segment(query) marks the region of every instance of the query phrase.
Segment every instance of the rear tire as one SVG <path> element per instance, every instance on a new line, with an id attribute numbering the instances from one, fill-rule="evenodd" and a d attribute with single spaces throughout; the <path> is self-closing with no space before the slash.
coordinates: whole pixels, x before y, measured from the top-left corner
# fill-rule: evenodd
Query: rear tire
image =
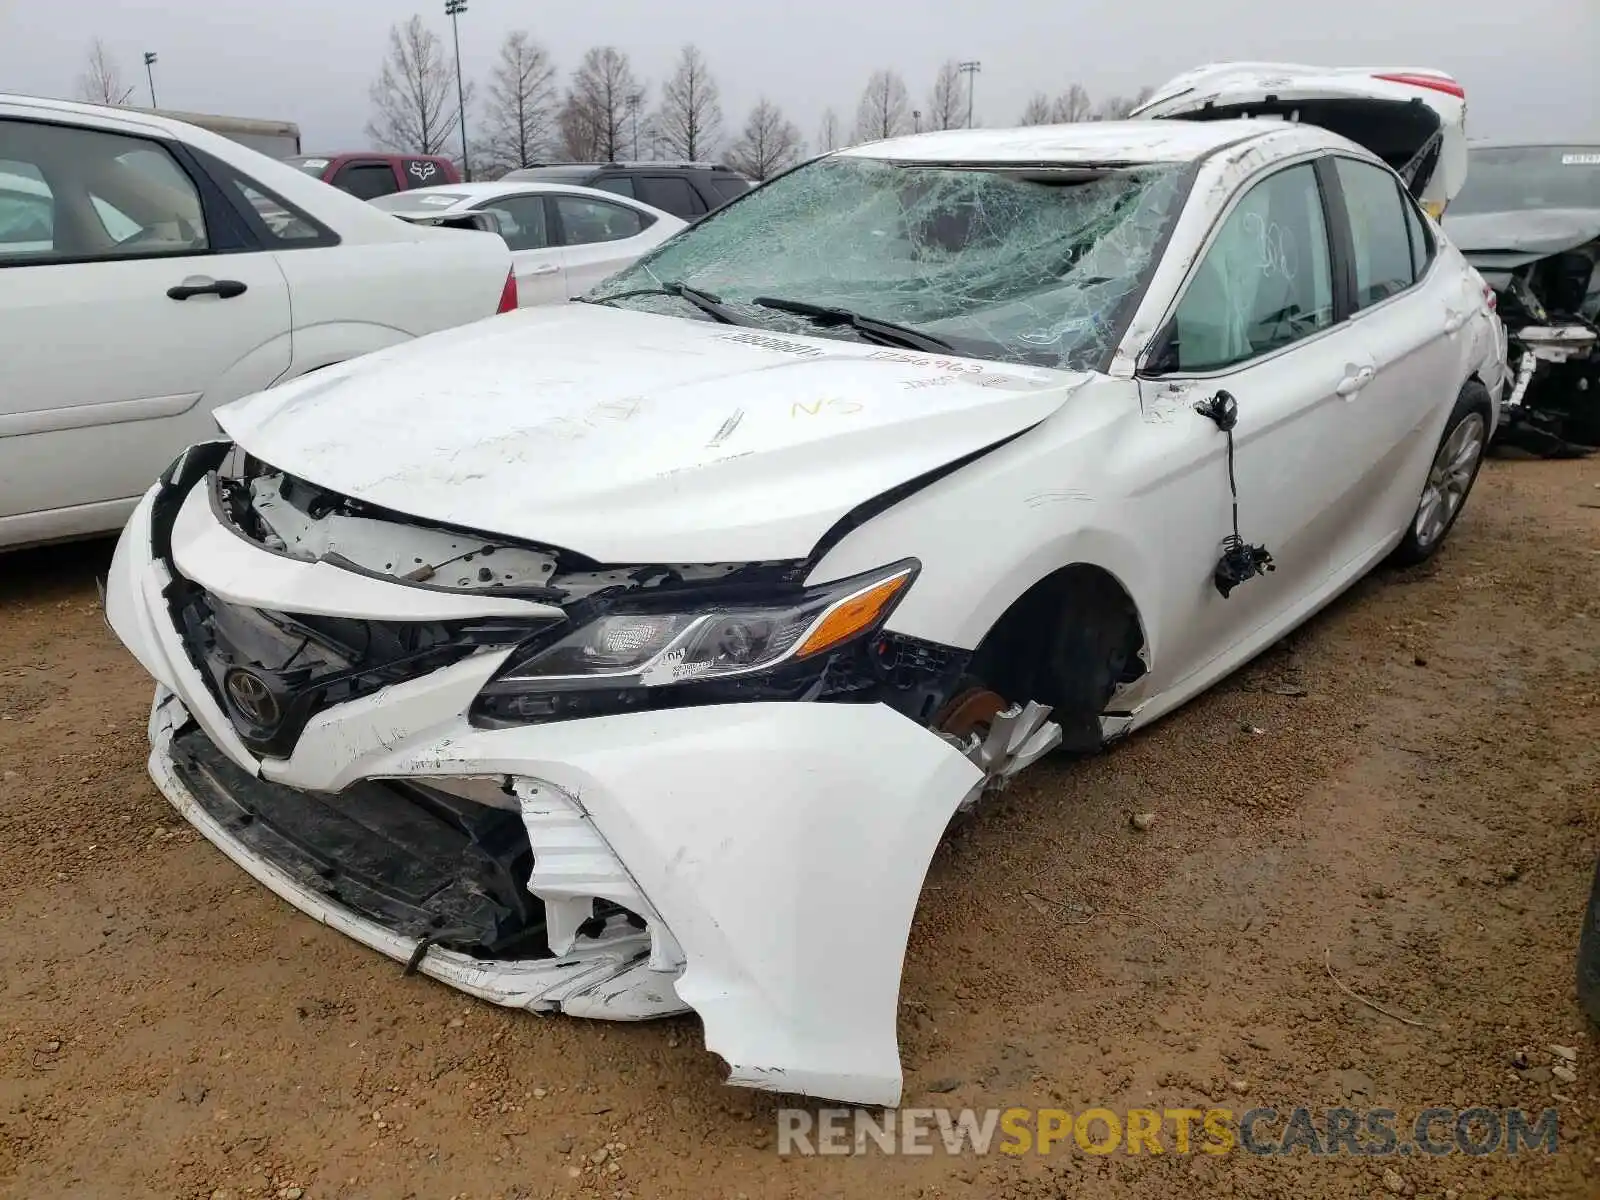
<path id="1" fill-rule="evenodd" d="M 1403 537 L 1389 558 L 1397 565 L 1408 566 L 1424 562 L 1435 554 L 1458 518 L 1479 472 L 1488 441 L 1492 409 L 1488 390 L 1476 380 L 1469 380 L 1461 389 L 1430 465 L 1421 496 Z"/>

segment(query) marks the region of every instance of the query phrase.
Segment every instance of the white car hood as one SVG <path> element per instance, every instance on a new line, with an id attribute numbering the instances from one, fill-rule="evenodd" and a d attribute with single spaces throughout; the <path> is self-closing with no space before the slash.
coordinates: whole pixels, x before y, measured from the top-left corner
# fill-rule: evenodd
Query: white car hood
<path id="1" fill-rule="evenodd" d="M 858 504 L 1018 433 L 1046 418 L 1087 375 L 1004 365 L 580 304 L 528 309 L 415 340 L 258 394 L 217 411 L 224 432 L 247 451 L 276 468 L 354 498 L 426 520 L 569 549 L 603 563 L 694 563 L 806 557 L 829 528 Z"/>

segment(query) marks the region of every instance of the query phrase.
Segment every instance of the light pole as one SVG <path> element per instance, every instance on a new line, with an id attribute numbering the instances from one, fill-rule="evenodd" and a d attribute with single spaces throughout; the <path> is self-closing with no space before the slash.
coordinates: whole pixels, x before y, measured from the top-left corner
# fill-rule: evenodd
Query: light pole
<path id="1" fill-rule="evenodd" d="M 638 111 L 642 103 L 643 97 L 642 91 L 634 91 L 627 96 L 626 106 L 631 119 L 631 158 L 637 160 L 639 156 L 638 143 Z"/>
<path id="2" fill-rule="evenodd" d="M 458 16 L 467 10 L 467 0 L 445 0 L 445 13 L 451 18 L 453 34 L 456 65 L 456 74 L 463 172 L 466 180 L 470 181 L 472 177 L 469 158 L 465 117 L 464 87 L 462 77 L 459 42 Z"/>
<path id="3" fill-rule="evenodd" d="M 153 66 L 157 61 L 157 54 L 153 52 L 143 52 L 143 62 L 146 67 L 151 99 L 151 109 L 157 108 L 156 95 L 153 80 Z"/>
<path id="4" fill-rule="evenodd" d="M 973 121 L 973 93 L 975 82 L 975 74 L 981 70 L 981 62 L 976 60 L 969 60 L 958 64 L 959 70 L 968 76 L 968 103 L 967 128 L 971 129 Z"/>

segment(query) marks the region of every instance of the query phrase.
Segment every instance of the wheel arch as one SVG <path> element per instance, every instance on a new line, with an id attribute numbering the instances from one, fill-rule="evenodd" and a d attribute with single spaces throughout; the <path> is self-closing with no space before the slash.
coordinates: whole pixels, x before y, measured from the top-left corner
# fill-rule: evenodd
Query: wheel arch
<path id="1" fill-rule="evenodd" d="M 1031 584 L 1005 608 L 977 644 L 968 668 L 969 681 L 1013 702 L 1035 701 L 1052 707 L 1052 717 L 1062 728 L 1065 748 L 1082 752 L 1102 744 L 1102 716 L 1113 707 L 1119 691 L 1149 675 L 1150 655 L 1145 615 L 1119 576 L 1096 562 L 1076 561 L 1059 566 Z"/>

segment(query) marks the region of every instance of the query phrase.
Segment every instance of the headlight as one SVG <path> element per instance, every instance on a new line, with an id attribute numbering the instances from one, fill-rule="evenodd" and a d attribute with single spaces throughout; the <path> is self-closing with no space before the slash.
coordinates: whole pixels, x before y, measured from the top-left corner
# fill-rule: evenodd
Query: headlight
<path id="1" fill-rule="evenodd" d="M 908 560 L 869 574 L 797 591 L 781 599 L 717 602 L 700 591 L 697 604 L 673 606 L 670 596 L 622 599 L 607 606 L 554 642 L 540 641 L 512 659 L 481 693 L 473 716 L 489 723 L 534 721 L 680 703 L 713 703 L 742 698 L 807 698 L 837 654 L 859 646 L 865 636 L 880 628 L 916 575 L 918 564 Z"/>

